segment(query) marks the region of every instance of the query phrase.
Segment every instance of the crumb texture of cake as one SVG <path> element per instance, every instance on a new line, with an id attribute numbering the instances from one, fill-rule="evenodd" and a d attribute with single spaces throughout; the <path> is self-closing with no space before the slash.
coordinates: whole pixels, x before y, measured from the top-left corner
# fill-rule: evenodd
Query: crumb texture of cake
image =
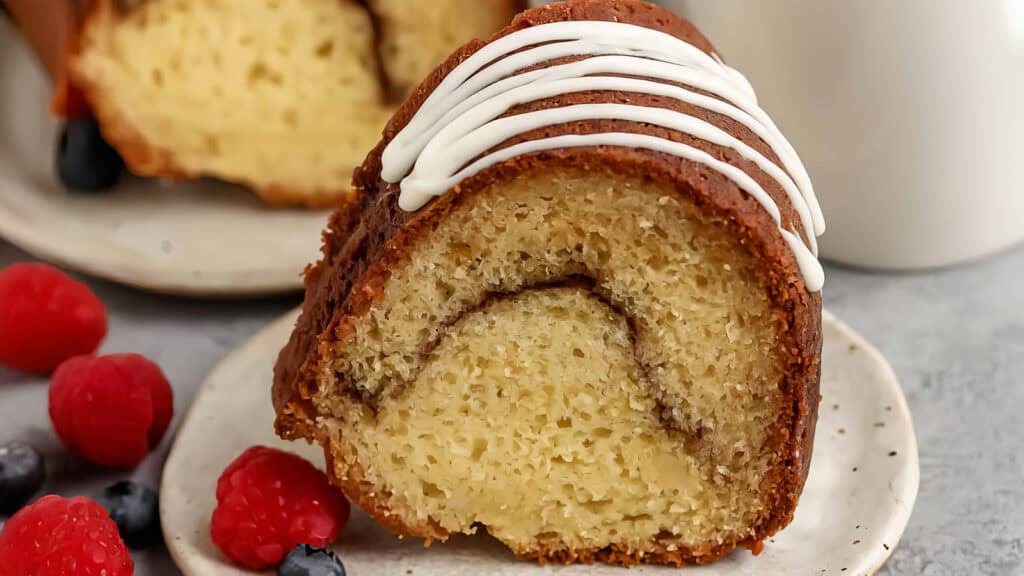
<path id="1" fill-rule="evenodd" d="M 314 440 L 323 445 L 333 482 L 395 534 L 436 540 L 485 529 L 522 557 L 540 561 L 674 564 L 708 563 L 741 546 L 757 550 L 761 542 L 790 521 L 808 471 L 819 397 L 821 271 L 813 238 L 824 228 L 812 189 L 796 154 L 759 108 L 746 81 L 716 58 L 710 45 L 687 21 L 661 8 L 635 0 L 572 0 L 524 12 L 489 43 L 473 43 L 456 52 L 397 112 L 380 142 L 355 175 L 356 198 L 333 215 L 325 240 L 323 259 L 307 273 L 304 310 L 275 368 L 274 398 L 279 435 Z M 646 62 L 643 79 L 624 71 Z"/>
<path id="2" fill-rule="evenodd" d="M 111 0 L 96 0 L 84 23 L 68 65 L 74 83 L 82 88 L 107 137 L 134 172 L 144 175 L 184 178 L 210 176 L 250 186 L 271 203 L 317 206 L 334 205 L 349 192 L 352 174 L 394 110 L 388 94 L 403 94 L 412 85 L 385 86 L 383 78 L 423 78 L 454 48 L 473 37 L 487 37 L 511 17 L 512 11 L 491 10 L 459 0 L 422 3 L 430 18 L 437 20 L 451 19 L 458 9 L 464 16 L 433 41 L 427 41 L 428 29 L 405 30 L 413 21 L 398 18 L 378 37 L 375 16 L 364 3 L 351 0 L 256 0 L 241 2 L 226 0 L 148 0 L 127 5 Z M 391 23 L 395 8 L 382 0 L 382 20 Z M 386 61 L 378 63 L 378 44 L 388 48 Z"/>
<path id="3" fill-rule="evenodd" d="M 765 512 L 756 493 L 770 459 L 761 457 L 779 396 L 772 388 L 781 376 L 772 358 L 779 329 L 747 263 L 736 263 L 730 241 L 701 221 L 696 211 L 649 185 L 574 172 L 540 173 L 475 196 L 444 220 L 411 264 L 392 275 L 382 303 L 370 309 L 366 326 L 340 347 L 332 368 L 380 400 L 376 417 L 364 413 L 362 404 L 327 394 L 322 408 L 342 419 L 331 442 L 352 442 L 367 482 L 387 488 L 389 509 L 422 522 L 432 518 L 448 532 L 467 532 L 477 521 L 522 552 L 537 538 L 560 538 L 572 548 L 600 548 L 618 542 L 640 542 L 664 530 L 692 547 L 722 532 L 738 537 Z M 601 276 L 600 290 L 544 287 Z"/>

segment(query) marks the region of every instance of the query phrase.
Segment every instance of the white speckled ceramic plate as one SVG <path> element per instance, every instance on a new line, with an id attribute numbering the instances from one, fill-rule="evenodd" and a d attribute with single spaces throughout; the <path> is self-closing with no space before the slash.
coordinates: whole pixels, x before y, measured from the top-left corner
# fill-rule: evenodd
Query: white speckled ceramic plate
<path id="1" fill-rule="evenodd" d="M 879 352 L 844 324 L 826 312 L 824 319 L 822 402 L 810 475 L 793 523 L 770 540 L 757 558 L 743 549 L 714 564 L 684 571 L 693 576 L 787 575 L 791 574 L 861 576 L 873 574 L 893 552 L 908 521 L 918 488 L 919 474 L 916 442 L 908 409 L 894 373 Z M 288 444 L 273 436 L 270 391 L 272 366 L 295 321 L 294 312 L 272 324 L 224 360 L 207 378 L 181 428 L 165 468 L 161 494 L 163 528 L 170 551 L 186 576 L 240 576 L 248 573 L 229 565 L 209 540 L 209 518 L 215 505 L 215 481 L 227 463 L 249 446 L 260 443 L 292 450 L 321 465 L 323 458 L 319 449 L 299 443 Z M 541 567 L 516 560 L 500 543 L 486 536 L 459 536 L 425 550 L 419 541 L 395 539 L 357 509 L 336 547 L 351 576 L 405 575 L 424 576 L 526 576 L 538 574 L 592 575 L 673 573 L 673 568 L 639 566 L 630 570 L 605 566 Z"/>
<path id="2" fill-rule="evenodd" d="M 0 236 L 37 256 L 97 276 L 159 292 L 205 295 L 255 295 L 300 290 L 300 275 L 306 263 L 317 253 L 326 216 L 323 212 L 269 209 L 248 190 L 215 182 L 170 183 L 126 177 L 113 191 L 92 195 L 68 194 L 56 179 L 52 164 L 59 123 L 46 112 L 51 90 L 47 76 L 7 19 L 0 18 L 0 169 Z"/>

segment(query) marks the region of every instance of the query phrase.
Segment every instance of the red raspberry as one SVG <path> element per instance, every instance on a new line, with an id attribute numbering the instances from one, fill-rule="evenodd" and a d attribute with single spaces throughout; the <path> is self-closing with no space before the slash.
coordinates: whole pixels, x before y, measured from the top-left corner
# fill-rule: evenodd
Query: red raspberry
<path id="1" fill-rule="evenodd" d="M 49 411 L 56 433 L 65 445 L 92 462 L 109 467 L 133 467 L 158 445 L 173 416 L 173 394 L 168 382 L 157 365 L 138 354 L 118 354 L 100 357 L 80 356 L 67 360 L 54 372 L 49 392 Z"/>
<path id="2" fill-rule="evenodd" d="M 0 362 L 22 371 L 43 374 L 49 373 L 63 361 L 73 356 L 95 352 L 107 332 L 106 310 L 103 305 L 87 286 L 70 278 L 56 268 L 40 263 L 13 264 L 0 272 Z"/>
<path id="3" fill-rule="evenodd" d="M 129 552 L 119 536 L 117 527 L 102 506 L 84 497 L 66 498 L 49 495 L 24 508 L 8 520 L 0 534 L 0 574 L 14 576 L 30 575 L 39 576 L 132 576 L 134 568 Z"/>
<path id="4" fill-rule="evenodd" d="M 296 545 L 307 544 L 317 548 L 326 548 L 337 538 L 347 522 L 350 512 L 349 503 L 339 491 L 330 485 L 325 475 L 304 459 L 289 453 L 257 445 L 247 450 L 226 468 L 219 479 L 216 492 L 218 504 L 212 515 L 211 538 L 227 557 L 246 568 L 259 570 L 277 565 Z"/>

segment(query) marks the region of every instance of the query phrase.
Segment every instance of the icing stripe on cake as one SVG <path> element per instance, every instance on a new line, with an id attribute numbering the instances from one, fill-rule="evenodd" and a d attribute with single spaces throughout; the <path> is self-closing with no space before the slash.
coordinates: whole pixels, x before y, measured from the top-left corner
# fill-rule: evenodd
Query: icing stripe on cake
<path id="1" fill-rule="evenodd" d="M 656 30 L 618 22 L 572 21 L 544 24 L 515 32 L 484 46 L 451 71 L 383 151 L 382 179 L 391 183 L 400 182 L 399 206 L 411 212 L 482 170 L 516 156 L 551 149 L 596 146 L 640 148 L 672 155 L 709 167 L 728 178 L 765 208 L 794 254 L 808 291 L 819 292 L 825 277 L 817 256 L 816 236 L 824 232 L 824 220 L 807 173 L 795 151 L 758 103 L 748 81 L 737 71 L 685 41 Z M 784 228 L 778 206 L 767 192 L 746 172 L 694 147 L 657 136 L 617 132 L 566 135 L 527 141 L 480 156 L 511 138 L 536 129 L 575 121 L 603 119 L 634 121 L 673 130 L 735 151 L 776 181 L 785 192 L 798 215 L 808 244 L 795 231 Z M 640 93 L 672 98 L 730 118 L 745 126 L 772 148 L 781 167 L 728 132 L 700 118 L 663 108 L 613 103 L 579 104 L 501 117 L 515 106 L 564 94 L 588 91 Z M 521 72 L 536 65 L 567 56 L 585 57 L 577 61 Z"/>

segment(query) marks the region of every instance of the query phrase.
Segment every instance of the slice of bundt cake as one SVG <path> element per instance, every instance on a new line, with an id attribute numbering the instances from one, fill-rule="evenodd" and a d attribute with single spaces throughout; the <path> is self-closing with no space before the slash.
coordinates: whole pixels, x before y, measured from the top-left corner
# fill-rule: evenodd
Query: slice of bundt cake
<path id="1" fill-rule="evenodd" d="M 135 173 L 176 178 L 210 176 L 250 185 L 273 204 L 334 205 L 348 191 L 352 174 L 394 110 L 388 95 L 397 91 L 402 96 L 411 78 L 421 79 L 452 50 L 469 39 L 493 33 L 514 14 L 520 0 L 482 3 L 453 0 L 418 2 L 323 0 L 93 0 L 68 63 L 72 83 L 82 89 L 107 138 Z M 372 9 L 381 9 L 379 27 Z M 384 82 L 394 77 L 393 88 Z"/>
<path id="2" fill-rule="evenodd" d="M 322 443 L 334 483 L 395 534 L 437 539 L 483 527 L 521 556 L 542 561 L 681 564 L 711 562 L 740 545 L 758 551 L 764 539 L 790 522 L 807 473 L 819 398 L 821 268 L 815 256 L 815 237 L 824 227 L 808 177 L 794 151 L 761 109 L 743 76 L 721 63 L 708 42 L 683 18 L 639 0 L 572 0 L 524 12 L 488 43 L 474 42 L 453 54 L 402 106 L 354 178 L 358 197 L 332 217 L 321 262 L 309 271 L 302 315 L 276 366 L 274 392 L 278 433 L 287 438 L 303 437 Z"/>

